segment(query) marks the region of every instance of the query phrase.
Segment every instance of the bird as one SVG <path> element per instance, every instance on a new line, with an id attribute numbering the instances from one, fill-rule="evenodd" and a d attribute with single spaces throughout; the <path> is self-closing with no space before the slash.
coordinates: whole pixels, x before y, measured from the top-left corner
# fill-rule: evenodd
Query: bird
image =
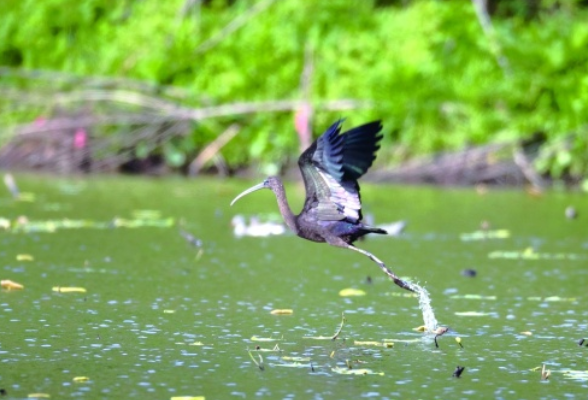
<path id="1" fill-rule="evenodd" d="M 364 175 L 372 165 L 380 147 L 382 124 L 379 120 L 370 122 L 341 133 L 343 118 L 334 123 L 299 156 L 298 163 L 306 189 L 306 198 L 301 212 L 296 216 L 290 208 L 283 183 L 278 176 L 270 176 L 261 183 L 247 189 L 235 197 L 230 203 L 232 207 L 238 200 L 255 191 L 263 189 L 270 189 L 276 197 L 280 212 L 286 224 L 297 236 L 314 242 L 325 243 L 359 252 L 377 264 L 387 276 L 393 280 L 395 284 L 404 289 L 414 292 L 413 286 L 401 279 L 374 255 L 352 244 L 367 233 L 386 234 L 386 230 L 362 224 L 361 200 L 358 179 Z"/>

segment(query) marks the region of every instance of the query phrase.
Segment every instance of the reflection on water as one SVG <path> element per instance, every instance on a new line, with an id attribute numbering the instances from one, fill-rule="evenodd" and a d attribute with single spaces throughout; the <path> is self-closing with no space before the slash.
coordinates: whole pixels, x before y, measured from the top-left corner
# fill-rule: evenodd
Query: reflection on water
<path id="1" fill-rule="evenodd" d="M 45 394 L 55 398 L 171 398 L 175 396 L 204 396 L 208 398 L 380 398 L 539 399 L 584 398 L 587 385 L 586 346 L 578 344 L 587 330 L 588 311 L 584 305 L 588 271 L 585 267 L 588 242 L 581 219 L 567 220 L 562 211 L 577 199 L 572 195 L 548 195 L 533 199 L 516 192 L 487 193 L 484 197 L 469 191 L 363 186 L 373 203 L 367 205 L 379 220 L 409 220 L 408 230 L 397 238 L 368 239 L 361 246 L 382 256 L 387 265 L 429 290 L 439 324 L 451 328 L 434 343 L 433 336 L 415 330 L 417 326 L 437 327 L 434 314 L 424 315 L 415 296 L 399 289 L 362 256 L 286 236 L 234 238 L 228 203 L 243 183 L 174 180 L 164 181 L 105 178 L 84 181 L 17 177 L 20 189 L 35 194 L 29 202 L 13 200 L 8 193 L 0 203 L 0 216 L 12 222 L 23 216 L 41 226 L 43 221 L 126 221 L 153 219 L 174 223 L 134 223 L 133 228 L 110 226 L 106 229 L 62 224 L 58 230 L 3 231 L 0 278 L 20 283 L 25 289 L 0 291 L 0 387 L 12 398 L 25 398 L 31 394 Z M 463 241 L 463 234 L 476 231 L 481 221 L 489 221 L 495 230 L 507 229 L 509 234 Z M 273 210 L 275 200 L 269 194 L 250 206 L 251 213 L 264 207 Z M 466 367 L 459 378 L 452 377 L 457 365 Z M 541 380 L 542 366 L 551 371 L 549 379 Z M 86 289 L 82 291 L 53 291 L 53 287 Z M 272 316 L 275 309 L 293 311 Z M 463 276 L 465 269 L 477 272 Z"/>

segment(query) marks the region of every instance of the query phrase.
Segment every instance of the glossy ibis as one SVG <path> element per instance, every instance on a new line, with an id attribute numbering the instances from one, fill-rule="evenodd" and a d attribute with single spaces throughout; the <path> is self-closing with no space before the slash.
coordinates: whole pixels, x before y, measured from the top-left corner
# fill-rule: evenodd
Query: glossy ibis
<path id="1" fill-rule="evenodd" d="M 300 237 L 316 242 L 322 242 L 356 251 L 370 258 L 400 287 L 413 292 L 413 286 L 402 280 L 395 274 L 380 260 L 372 254 L 352 245 L 357 239 L 369 233 L 387 234 L 386 230 L 362 224 L 360 190 L 357 180 L 367 172 L 376 157 L 375 153 L 379 148 L 382 125 L 380 121 L 371 122 L 341 133 L 342 119 L 335 123 L 306 150 L 302 154 L 298 161 L 306 189 L 306 199 L 302 210 L 299 215 L 294 215 L 289 206 L 283 185 L 279 177 L 269 177 L 261 183 L 246 190 L 240 194 L 232 201 L 231 205 L 247 194 L 262 189 L 271 189 L 276 196 L 279 208 L 284 220 L 290 229 Z"/>

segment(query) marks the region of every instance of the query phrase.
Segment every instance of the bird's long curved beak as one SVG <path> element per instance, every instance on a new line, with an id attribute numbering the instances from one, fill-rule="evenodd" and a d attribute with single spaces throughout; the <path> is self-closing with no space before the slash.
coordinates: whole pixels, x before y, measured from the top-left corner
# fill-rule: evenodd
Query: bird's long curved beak
<path id="1" fill-rule="evenodd" d="M 235 203 L 241 198 L 255 191 L 267 188 L 266 182 L 265 181 L 252 187 L 244 191 L 234 198 L 230 204 L 231 207 L 234 203 Z"/>

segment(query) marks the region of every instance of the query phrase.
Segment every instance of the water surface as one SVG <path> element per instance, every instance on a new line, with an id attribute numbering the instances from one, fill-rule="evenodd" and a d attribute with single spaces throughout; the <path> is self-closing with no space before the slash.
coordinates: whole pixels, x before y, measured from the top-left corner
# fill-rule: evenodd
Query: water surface
<path id="1" fill-rule="evenodd" d="M 364 212 L 373 214 L 377 224 L 407 219 L 409 228 L 399 237 L 371 237 L 357 245 L 377 255 L 398 275 L 417 281 L 429 291 L 438 324 L 452 328 L 435 343 L 432 336 L 413 330 L 424 323 L 417 300 L 388 280 L 373 262 L 359 254 L 287 235 L 262 238 L 234 238 L 230 222 L 233 216 L 277 213 L 274 197 L 269 191 L 252 194 L 229 209 L 229 201 L 252 182 L 234 181 L 103 177 L 86 179 L 24 176 L 15 177 L 25 198 L 14 201 L 6 191 L 0 198 L 0 216 L 10 221 L 12 227 L 2 232 L 0 278 L 24 284 L 24 290 L 0 291 L 0 386 L 10 398 L 23 398 L 36 393 L 58 398 L 117 399 L 204 396 L 208 399 L 253 398 L 315 399 L 372 398 L 546 399 L 585 398 L 588 387 L 587 347 L 577 345 L 586 333 L 588 313 L 586 303 L 588 244 L 585 198 L 578 194 L 550 193 L 537 197 L 518 191 L 493 191 L 480 195 L 473 190 L 363 185 Z M 467 235 L 479 230 L 484 220 L 490 231 L 506 230 L 508 238 L 469 240 Z M 299 183 L 286 186 L 295 209 L 302 205 Z M 338 293 L 345 288 L 361 289 L 365 296 L 342 297 Z M 565 218 L 564 209 L 574 205 L 580 215 L 575 221 Z M 329 339 L 339 328 L 342 312 L 347 318 L 338 340 Z M 84 288 L 86 292 L 56 292 L 52 288 Z M 539 368 L 543 365 L 552 372 L 548 380 L 542 380 Z M 292 309 L 292 315 L 270 315 L 273 309 Z M 189 243 L 179 230 L 191 234 L 202 243 Z M 460 378 L 451 376 L 457 365 L 466 367 Z M 477 271 L 475 278 L 462 275 L 465 268 Z"/>

